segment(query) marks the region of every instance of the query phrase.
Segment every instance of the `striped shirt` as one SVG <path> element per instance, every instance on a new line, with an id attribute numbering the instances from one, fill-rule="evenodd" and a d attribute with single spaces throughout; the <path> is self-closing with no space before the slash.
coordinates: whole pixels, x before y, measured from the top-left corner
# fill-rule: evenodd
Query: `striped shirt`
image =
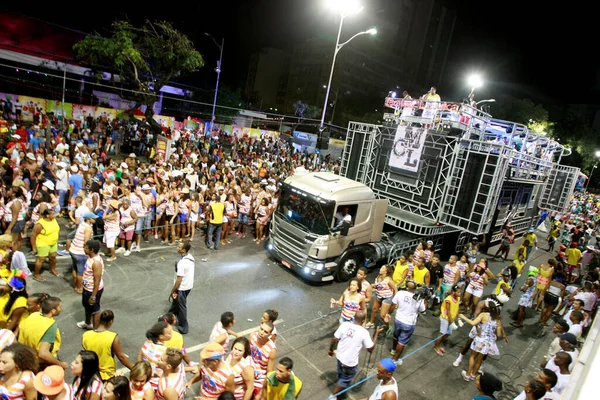
<path id="1" fill-rule="evenodd" d="M 221 363 L 226 366 L 213 372 L 210 368 L 202 367 L 201 372 L 202 378 L 202 382 L 200 391 L 202 396 L 209 398 L 218 398 L 220 394 L 225 391 L 226 383 L 228 378 L 232 373 L 231 367 L 225 363 Z"/>
<path id="2" fill-rule="evenodd" d="M 144 398 L 145 392 L 150 389 L 154 390 L 153 389 L 150 383 L 151 382 L 146 382 L 142 387 L 141 389 L 137 389 L 130 380 L 130 388 L 131 400 L 143 400 Z"/>
<path id="3" fill-rule="evenodd" d="M 242 373 L 245 368 L 249 366 L 253 367 L 251 355 L 247 357 L 241 359 L 237 364 L 232 367 L 232 373 L 234 377 L 234 387 L 235 385 L 234 394 L 236 400 L 243 400 L 245 393 L 247 389 L 243 378 Z M 230 365 L 231 353 L 226 360 L 226 364 Z M 249 390 L 253 390 L 253 388 L 249 388 Z"/>
<path id="4" fill-rule="evenodd" d="M 104 228 L 105 232 L 117 233 L 120 232 L 120 225 L 119 227 L 120 221 L 120 216 L 118 211 L 113 211 L 110 213 L 115 213 L 117 216 L 117 218 L 112 220 L 104 220 Z"/>
<path id="5" fill-rule="evenodd" d="M 98 291 L 104 288 L 103 278 L 102 277 L 104 273 L 104 265 L 102 257 L 98 255 L 87 260 L 86 263 L 83 274 L 83 287 L 85 291 L 93 292 L 94 286 L 94 276 L 93 265 L 95 261 L 99 261 L 101 265 L 102 269 L 102 274 L 100 278 L 100 282 L 99 284 Z"/>
<path id="6" fill-rule="evenodd" d="M 40 202 L 33 208 L 31 218 L 31 222 L 34 224 L 39 220 L 40 216 L 40 211 L 39 211 L 42 205 L 44 205 L 48 208 L 50 208 L 52 204 L 44 202 Z"/>
<path id="7" fill-rule="evenodd" d="M 133 217 L 131 215 L 132 209 L 131 205 L 129 208 L 125 209 L 122 207 L 119 208 L 120 218 L 120 225 L 123 226 L 123 231 L 126 232 L 133 231 L 135 228 L 135 224 L 126 226 L 125 224 L 126 224 L 133 221 Z"/>
<path id="8" fill-rule="evenodd" d="M 361 295 L 366 298 L 366 294 L 369 287 L 370 287 L 370 283 L 365 279 L 366 280 L 361 281 L 361 288 L 359 292 L 360 294 Z"/>
<path id="9" fill-rule="evenodd" d="M 166 349 L 166 347 L 162 344 L 156 344 L 149 340 L 146 340 L 141 349 L 142 357 L 142 361 L 148 361 L 152 365 L 153 373 L 150 383 L 155 391 L 157 390 L 158 386 L 159 380 L 163 373 L 162 369 L 158 368 L 157 365 Z"/>
<path id="10" fill-rule="evenodd" d="M 349 294 L 346 290 L 344 293 L 343 305 L 341 315 L 345 320 L 350 321 L 356 316 L 356 312 L 360 310 L 360 294 L 358 300 L 351 299 Z"/>
<path id="11" fill-rule="evenodd" d="M 181 214 L 185 215 L 189 213 L 188 207 L 185 201 L 181 200 L 180 200 L 178 204 L 179 206 L 179 214 Z"/>
<path id="12" fill-rule="evenodd" d="M 143 217 L 146 215 L 146 207 L 144 207 L 142 200 L 136 193 L 131 193 L 130 195 L 130 199 L 131 207 L 135 212 L 138 217 L 138 218 Z"/>
<path id="13" fill-rule="evenodd" d="M 102 395 L 103 383 L 99 377 L 95 376 L 87 387 L 83 389 L 77 394 L 81 379 L 80 377 L 76 377 L 72 385 L 73 394 L 73 398 L 77 400 L 86 400 L 88 396 L 92 394 L 97 394 L 100 398 Z"/>
<path id="14" fill-rule="evenodd" d="M 484 283 L 483 276 L 478 274 L 474 272 L 473 271 L 470 275 L 470 279 L 469 286 L 470 287 L 474 290 L 478 291 L 479 290 L 483 290 L 484 286 Z"/>
<path id="15" fill-rule="evenodd" d="M 19 221 L 23 220 L 23 215 L 25 211 L 26 213 L 26 207 L 24 203 L 21 199 L 17 198 L 15 198 L 7 203 L 4 208 L 4 220 L 7 222 L 12 222 L 12 209 L 11 211 L 12 204 L 16 202 L 20 204 L 21 208 L 19 212 L 18 211 L 18 216 L 17 221 Z"/>
<path id="16" fill-rule="evenodd" d="M 222 345 L 226 353 L 228 352 L 230 341 L 229 335 L 227 331 L 223 326 L 221 322 L 219 320 L 214 326 L 209 338 L 209 341 L 212 342 L 216 341 L 216 338 L 224 334 L 226 335 L 226 339 L 225 341 Z"/>
<path id="17" fill-rule="evenodd" d="M 69 250 L 71 254 L 80 255 L 85 255 L 84 247 L 85 243 L 84 244 L 85 234 L 85 227 L 91 227 L 88 223 L 82 222 L 78 227 L 76 231 L 75 236 L 72 242 Z"/>
<path id="18" fill-rule="evenodd" d="M 394 295 L 394 291 L 392 289 L 389 285 L 389 280 L 386 276 L 382 281 L 378 282 L 377 281 L 374 283 L 374 287 L 373 287 L 376 293 L 376 296 L 383 299 L 391 297 Z"/>
<path id="19" fill-rule="evenodd" d="M 6 386 L 2 379 L 0 379 L 0 392 L 5 395 L 8 400 L 21 400 L 25 399 L 24 389 L 27 382 L 34 379 L 35 375 L 30 371 L 23 371 L 20 378 L 18 382 L 10 386 Z"/>
<path id="20" fill-rule="evenodd" d="M 16 340 L 15 334 L 10 330 L 6 329 L 0 329 L 0 351 L 6 347 L 14 343 Z M 23 320 L 23 317 L 20 319 Z"/>
<path id="21" fill-rule="evenodd" d="M 164 377 L 160 378 L 156 392 L 156 400 L 165 400 L 164 393 L 168 388 L 173 388 L 178 394 L 178 399 L 183 400 L 185 394 L 186 388 L 186 384 L 185 375 L 178 373 L 174 373 Z"/>
<path id="22" fill-rule="evenodd" d="M 268 364 L 271 352 L 276 349 L 276 344 L 269 339 L 261 348 L 258 343 L 258 332 L 256 332 L 251 335 L 250 340 L 251 354 L 255 368 L 255 379 L 254 384 L 255 388 L 262 388 L 267 372 Z"/>

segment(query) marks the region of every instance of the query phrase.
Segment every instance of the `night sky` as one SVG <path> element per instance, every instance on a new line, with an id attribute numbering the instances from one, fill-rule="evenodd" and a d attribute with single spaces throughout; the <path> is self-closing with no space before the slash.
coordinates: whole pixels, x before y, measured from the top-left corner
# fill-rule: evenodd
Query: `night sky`
<path id="1" fill-rule="evenodd" d="M 501 93 L 509 93 L 521 97 L 528 97 L 542 103 L 594 103 L 600 91 L 600 77 L 598 64 L 593 61 L 597 56 L 595 14 L 573 5 L 573 10 L 567 9 L 568 2 L 554 7 L 547 2 L 510 1 L 492 2 L 465 0 L 452 2 L 458 8 L 458 18 L 444 80 L 437 90 L 444 97 L 458 99 L 466 92 L 465 76 L 472 71 L 480 72 L 486 81 L 486 86 L 478 90 L 478 98 L 489 98 Z M 161 19 L 172 21 L 174 26 L 188 35 L 205 58 L 206 67 L 187 82 L 201 89 L 212 90 L 215 79 L 214 68 L 219 50 L 203 32 L 209 32 L 218 40 L 225 36 L 222 82 L 231 87 L 243 86 L 246 78 L 249 56 L 263 46 L 272 46 L 290 49 L 294 43 L 318 34 L 334 35 L 337 28 L 337 19 L 323 7 L 323 0 L 249 0 L 243 1 L 221 0 L 217 1 L 199 1 L 185 8 L 169 9 L 169 5 L 189 2 L 161 2 L 159 9 L 151 9 L 151 2 L 126 2 L 104 1 L 92 4 L 87 12 L 65 8 L 58 10 L 52 2 L 46 5 L 7 10 L 83 32 L 97 31 L 106 36 L 112 19 L 126 17 L 135 24 L 148 20 Z M 42 41 L 42 47 L 51 52 L 60 51 L 61 43 L 48 43 L 46 39 L 38 35 L 29 41 Z M 80 34 L 56 26 L 48 28 L 65 36 Z M 378 11 L 370 7 L 371 2 L 365 0 L 365 13 Z M 365 29 L 357 18 L 352 23 L 360 30 Z M 356 27 L 349 25 L 348 34 Z"/>

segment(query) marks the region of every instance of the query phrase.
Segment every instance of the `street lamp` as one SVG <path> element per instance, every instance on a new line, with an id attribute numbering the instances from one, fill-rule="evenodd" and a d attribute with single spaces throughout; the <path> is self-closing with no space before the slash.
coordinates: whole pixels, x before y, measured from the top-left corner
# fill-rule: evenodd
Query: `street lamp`
<path id="1" fill-rule="evenodd" d="M 222 61 L 224 42 L 224 37 L 222 40 L 220 46 L 213 36 L 206 32 L 205 31 L 205 35 L 210 37 L 218 48 L 220 49 L 220 57 L 215 70 L 217 72 L 217 76 L 215 92 L 212 111 L 212 115 L 209 132 L 211 131 L 215 120 L 215 112 L 217 100 L 220 76 Z"/>
<path id="2" fill-rule="evenodd" d="M 341 17 L 338 32 L 333 58 L 329 79 L 327 86 L 325 98 L 322 115 L 319 128 L 320 133 L 324 130 L 324 124 L 329 97 L 329 93 L 331 89 L 331 84 L 337 55 L 341 48 L 357 37 L 366 34 L 375 35 L 378 31 L 374 28 L 373 28 L 360 32 L 356 34 L 346 41 L 340 44 L 340 40 L 344 19 L 349 15 L 356 14 L 362 10 L 362 6 L 360 6 L 359 2 L 354 0 L 329 0 L 329 7 L 339 12 Z"/>
<path id="3" fill-rule="evenodd" d="M 594 166 L 593 166 L 586 184 L 584 190 L 587 191 L 588 186 L 590 182 L 594 171 L 598 166 L 598 160 Z M 595 154 L 596 158 L 600 158 L 600 151 L 596 151 Z"/>
<path id="4" fill-rule="evenodd" d="M 483 84 L 482 78 L 478 75 L 472 75 L 468 77 L 467 82 L 470 87 L 471 87 L 471 91 L 470 94 L 474 93 L 475 88 L 481 87 Z"/>

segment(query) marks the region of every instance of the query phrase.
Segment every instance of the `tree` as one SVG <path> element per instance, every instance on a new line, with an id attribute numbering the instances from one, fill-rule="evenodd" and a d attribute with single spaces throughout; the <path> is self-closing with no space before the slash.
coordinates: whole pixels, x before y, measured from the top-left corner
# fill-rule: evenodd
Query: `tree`
<path id="1" fill-rule="evenodd" d="M 88 36 L 80 42 L 74 45 L 74 50 L 77 57 L 90 67 L 91 71 L 100 80 L 105 71 L 111 75 L 113 85 L 118 74 L 120 84 L 126 89 L 121 91 L 122 98 L 135 102 L 135 109 L 143 105 L 146 106 L 145 116 L 155 133 L 161 132 L 161 126 L 153 118 L 153 105 L 158 99 L 160 89 L 174 78 L 186 72 L 193 72 L 204 66 L 204 60 L 187 36 L 177 30 L 168 22 L 154 22 L 146 21 L 142 27 L 136 27 L 126 21 L 117 21 L 112 24 L 113 31 L 111 37 L 105 38 L 97 34 Z"/>
<path id="2" fill-rule="evenodd" d="M 506 97 L 499 102 L 499 106 L 494 113 L 494 117 L 523 124 L 527 126 L 536 133 L 540 133 L 544 132 L 547 134 L 552 134 L 553 123 L 549 121 L 549 115 L 547 110 L 540 104 L 536 104 L 532 101 L 528 99 L 519 99 L 512 97 Z"/>

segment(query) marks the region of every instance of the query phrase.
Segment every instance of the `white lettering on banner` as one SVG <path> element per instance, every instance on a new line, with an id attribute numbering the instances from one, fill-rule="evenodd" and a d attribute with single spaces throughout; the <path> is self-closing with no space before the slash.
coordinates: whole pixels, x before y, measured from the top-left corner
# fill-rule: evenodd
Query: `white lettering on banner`
<path id="1" fill-rule="evenodd" d="M 407 171 L 414 172 L 418 171 L 420 161 L 423 151 L 426 134 L 426 129 L 422 128 L 402 126 L 398 126 L 395 136 L 394 143 L 390 155 L 388 165 L 392 167 Z"/>
<path id="2" fill-rule="evenodd" d="M 298 139 L 307 141 L 312 142 L 316 142 L 318 138 L 318 136 L 313 134 L 297 131 L 294 131 L 294 137 Z"/>

